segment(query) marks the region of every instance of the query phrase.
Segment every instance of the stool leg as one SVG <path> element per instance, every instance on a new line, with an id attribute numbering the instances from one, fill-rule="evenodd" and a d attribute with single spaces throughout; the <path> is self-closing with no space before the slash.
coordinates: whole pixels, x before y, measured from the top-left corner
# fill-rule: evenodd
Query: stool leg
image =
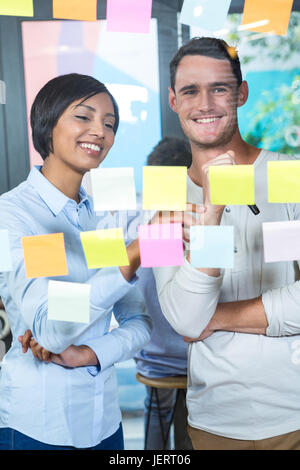
<path id="1" fill-rule="evenodd" d="M 149 406 L 147 416 L 146 429 L 145 433 L 144 450 L 147 450 L 148 436 L 150 420 L 151 411 L 152 407 L 153 395 L 154 389 L 155 388 L 151 387 L 151 391 L 150 398 Z"/>
<path id="2" fill-rule="evenodd" d="M 175 412 L 178 401 L 180 389 L 177 389 L 176 394 L 176 398 L 172 413 L 170 421 L 168 427 L 164 442 L 164 450 L 166 445 L 166 444 L 168 440 L 169 435 L 172 423 L 173 423 Z"/>
<path id="3" fill-rule="evenodd" d="M 158 392 L 157 388 L 154 389 L 155 391 L 157 403 L 158 413 L 160 425 L 161 431 L 162 440 L 163 444 L 163 450 L 165 450 L 166 446 L 167 440 L 165 437 L 164 433 L 164 429 L 163 425 L 162 418 L 160 410 L 160 406 Z"/>

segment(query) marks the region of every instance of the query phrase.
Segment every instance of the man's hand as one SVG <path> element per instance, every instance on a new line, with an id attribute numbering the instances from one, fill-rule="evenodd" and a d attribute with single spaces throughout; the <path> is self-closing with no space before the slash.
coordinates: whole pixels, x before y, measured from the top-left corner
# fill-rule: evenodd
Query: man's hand
<path id="1" fill-rule="evenodd" d="M 210 188 L 209 181 L 209 167 L 215 165 L 232 165 L 236 164 L 235 159 L 234 160 L 235 155 L 233 151 L 229 150 L 224 154 L 220 155 L 203 165 L 201 169 L 202 173 L 203 197 L 204 204 L 206 208 L 206 212 L 204 218 L 204 225 L 219 225 L 221 221 L 222 216 L 225 206 L 221 205 L 217 205 L 211 204 Z"/>
<path id="2" fill-rule="evenodd" d="M 184 337 L 184 341 L 188 343 L 196 342 L 201 341 L 207 338 L 214 333 L 214 330 L 209 327 L 209 324 L 202 332 L 200 336 L 197 338 Z"/>
<path id="3" fill-rule="evenodd" d="M 76 346 L 72 345 L 60 354 L 54 354 L 39 345 L 36 341 L 32 336 L 31 330 L 26 330 L 25 334 L 17 338 L 22 345 L 23 354 L 27 352 L 30 347 L 34 356 L 38 359 L 42 361 L 49 362 L 53 362 L 59 365 L 72 368 L 99 364 L 98 358 L 92 349 L 85 345 Z"/>
<path id="4" fill-rule="evenodd" d="M 183 240 L 188 243 L 190 242 L 189 230 L 192 225 L 203 225 L 204 221 L 204 214 L 206 210 L 203 205 L 191 203 L 187 202 L 185 211 L 157 211 L 152 218 L 148 224 L 160 224 L 179 223 L 182 225 L 183 235 Z"/>

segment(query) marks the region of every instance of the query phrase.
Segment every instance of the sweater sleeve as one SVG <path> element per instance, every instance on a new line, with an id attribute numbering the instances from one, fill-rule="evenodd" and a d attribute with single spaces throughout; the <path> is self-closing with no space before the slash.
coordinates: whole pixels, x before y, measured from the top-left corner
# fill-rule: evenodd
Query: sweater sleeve
<path id="1" fill-rule="evenodd" d="M 193 267 L 186 259 L 182 267 L 173 267 L 153 268 L 158 295 L 162 311 L 166 318 L 177 333 L 181 335 L 196 338 L 200 336 L 212 317 L 216 309 L 219 299 L 223 278 L 223 273 L 218 277 L 209 276 Z"/>

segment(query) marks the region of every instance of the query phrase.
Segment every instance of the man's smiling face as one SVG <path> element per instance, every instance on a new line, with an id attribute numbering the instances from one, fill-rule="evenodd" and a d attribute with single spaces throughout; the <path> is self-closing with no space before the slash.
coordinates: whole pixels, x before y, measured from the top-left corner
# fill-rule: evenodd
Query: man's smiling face
<path id="1" fill-rule="evenodd" d="M 223 146 L 229 143 L 237 130 L 237 107 L 242 105 L 246 100 L 248 91 L 246 82 L 242 82 L 240 88 L 230 66 L 230 62 L 226 60 L 221 60 L 199 55 L 186 55 L 180 61 L 177 68 L 175 80 L 175 92 L 170 88 L 169 100 L 171 108 L 178 114 L 183 131 L 192 143 L 201 148 L 211 148 Z"/>

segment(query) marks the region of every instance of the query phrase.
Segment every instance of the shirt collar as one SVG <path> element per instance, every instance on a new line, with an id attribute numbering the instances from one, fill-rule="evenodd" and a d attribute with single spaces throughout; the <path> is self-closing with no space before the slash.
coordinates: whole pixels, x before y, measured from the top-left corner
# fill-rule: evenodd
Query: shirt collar
<path id="1" fill-rule="evenodd" d="M 41 172 L 41 166 L 34 166 L 31 170 L 27 180 L 36 190 L 42 199 L 53 213 L 56 217 L 70 200 L 73 205 L 77 203 L 69 198 L 53 185 Z M 80 187 L 79 195 L 80 199 L 79 205 L 84 204 L 90 205 L 88 197 L 86 192 L 83 187 Z"/>

